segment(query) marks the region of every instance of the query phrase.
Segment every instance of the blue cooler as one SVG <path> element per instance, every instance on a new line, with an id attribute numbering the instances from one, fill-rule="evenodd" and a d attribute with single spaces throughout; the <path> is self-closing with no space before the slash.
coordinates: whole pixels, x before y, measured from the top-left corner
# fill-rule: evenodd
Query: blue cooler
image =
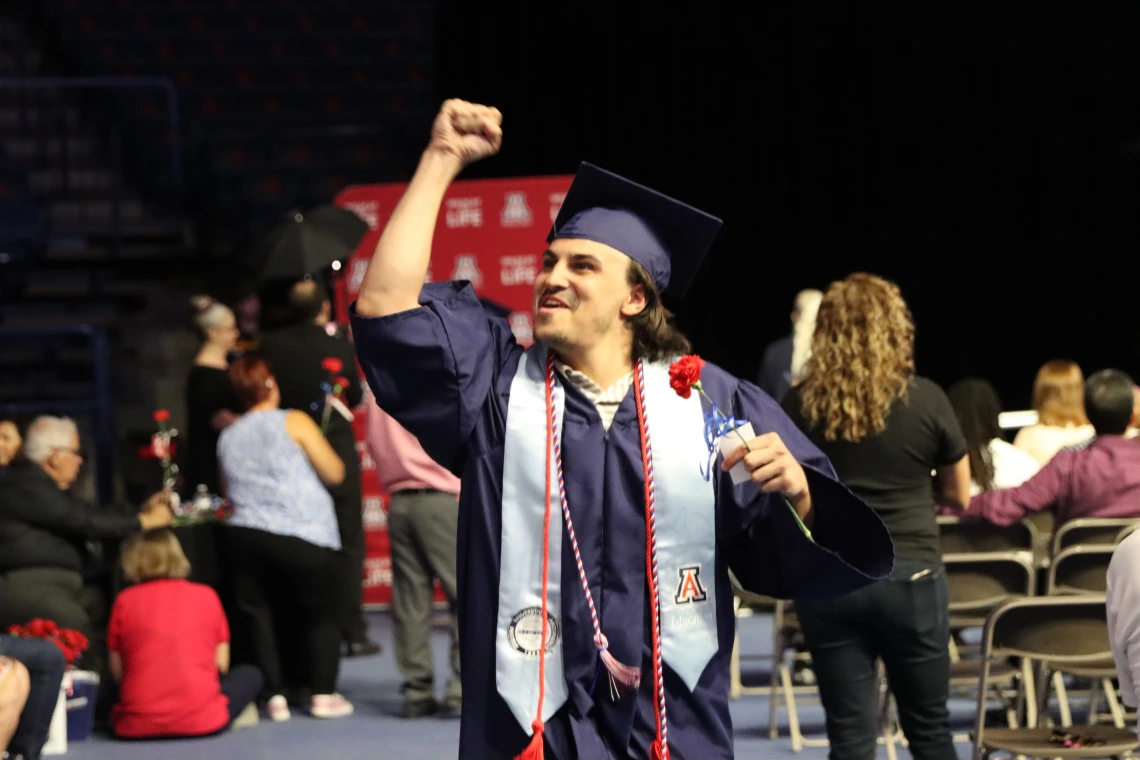
<path id="1" fill-rule="evenodd" d="M 72 671 L 70 675 L 72 682 L 72 692 L 66 699 L 67 721 L 67 737 L 69 742 L 85 741 L 92 736 L 95 713 L 95 707 L 99 689 L 100 679 L 97 673 L 89 671 Z"/>

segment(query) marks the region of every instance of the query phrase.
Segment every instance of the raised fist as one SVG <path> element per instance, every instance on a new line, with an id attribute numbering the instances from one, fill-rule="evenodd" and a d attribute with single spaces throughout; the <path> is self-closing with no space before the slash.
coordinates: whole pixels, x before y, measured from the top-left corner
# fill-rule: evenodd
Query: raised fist
<path id="1" fill-rule="evenodd" d="M 464 166 L 498 152 L 502 143 L 501 114 L 498 109 L 452 99 L 444 102 L 433 124 L 429 150 L 453 156 Z"/>

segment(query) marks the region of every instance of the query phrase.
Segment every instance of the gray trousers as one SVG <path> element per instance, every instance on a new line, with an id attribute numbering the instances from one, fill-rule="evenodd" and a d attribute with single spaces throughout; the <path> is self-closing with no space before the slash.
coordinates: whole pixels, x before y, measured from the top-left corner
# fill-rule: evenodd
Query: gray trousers
<path id="1" fill-rule="evenodd" d="M 407 703 L 434 699 L 434 670 L 430 639 L 433 610 L 433 579 L 438 579 L 451 609 L 451 674 L 447 684 L 445 702 L 458 707 L 461 699 L 460 667 L 456 610 L 456 556 L 458 501 L 455 495 L 432 491 L 394 492 L 389 507 L 388 526 L 393 572 L 393 613 L 396 663 L 403 678 L 402 695 Z"/>

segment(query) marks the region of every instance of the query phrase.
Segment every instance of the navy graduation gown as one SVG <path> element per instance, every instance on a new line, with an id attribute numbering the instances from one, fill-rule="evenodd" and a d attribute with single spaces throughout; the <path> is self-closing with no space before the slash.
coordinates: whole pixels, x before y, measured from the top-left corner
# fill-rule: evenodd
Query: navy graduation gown
<path id="1" fill-rule="evenodd" d="M 503 455 L 509 392 L 523 349 L 517 344 L 505 320 L 488 317 L 469 284 L 448 282 L 424 286 L 420 308 L 372 320 L 351 313 L 354 338 L 362 367 L 379 405 L 417 436 L 427 453 L 463 479 L 457 540 L 458 608 L 464 698 L 459 757 L 465 760 L 510 760 L 525 747 L 528 737 L 496 690 L 495 633 L 499 579 Z M 621 662 L 644 664 L 640 693 L 612 702 L 594 643 L 590 618 L 565 530 L 562 554 L 563 659 L 570 698 L 545 726 L 546 751 L 557 760 L 645 760 L 655 731 L 645 555 L 644 483 L 635 406 L 631 389 L 606 432 L 594 406 L 568 382 L 562 446 L 567 495 L 583 560 L 612 654 Z M 838 482 L 829 461 L 790 421 L 775 402 L 756 387 L 706 363 L 701 380 L 707 394 L 737 417 L 749 420 L 757 434 L 776 431 L 807 472 L 816 517 L 810 541 L 781 497 L 762 494 L 751 482 L 734 487 L 727 473 L 717 472 L 717 514 L 716 611 L 719 646 L 692 694 L 665 663 L 670 751 L 675 760 L 727 760 L 733 757 L 733 735 L 728 705 L 729 669 L 735 626 L 729 568 L 747 590 L 782 599 L 841 595 L 887 575 L 894 559 L 890 537 L 878 516 Z"/>

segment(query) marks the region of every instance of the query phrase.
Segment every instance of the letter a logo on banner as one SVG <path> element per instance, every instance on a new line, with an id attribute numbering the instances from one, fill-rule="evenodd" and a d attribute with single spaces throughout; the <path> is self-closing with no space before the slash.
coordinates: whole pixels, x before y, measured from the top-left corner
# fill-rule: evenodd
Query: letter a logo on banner
<path id="1" fill-rule="evenodd" d="M 700 564 L 681 566 L 678 571 L 679 579 L 675 600 L 677 604 L 706 601 L 707 593 L 700 581 Z"/>
<path id="2" fill-rule="evenodd" d="M 503 227 L 526 227 L 531 226 L 533 219 L 532 213 L 527 203 L 527 193 L 520 191 L 506 192 L 503 208 L 500 215 L 500 222 Z"/>

